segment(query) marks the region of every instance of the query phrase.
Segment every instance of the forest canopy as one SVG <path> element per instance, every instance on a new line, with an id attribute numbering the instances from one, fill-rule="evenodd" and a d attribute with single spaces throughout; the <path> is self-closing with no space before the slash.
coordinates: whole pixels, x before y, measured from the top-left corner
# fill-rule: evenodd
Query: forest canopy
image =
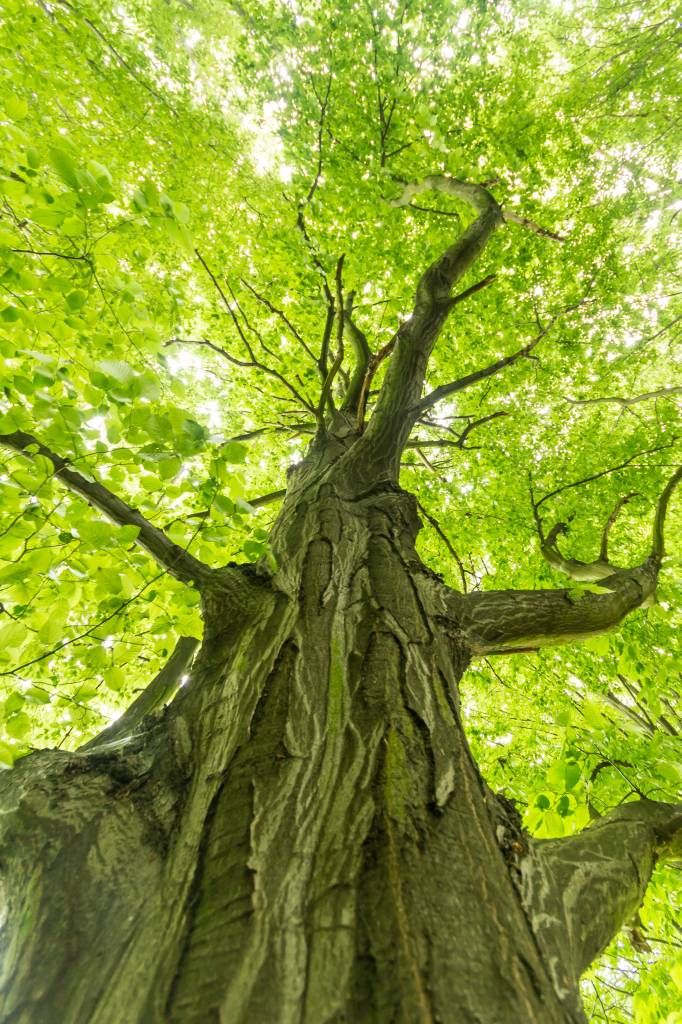
<path id="1" fill-rule="evenodd" d="M 275 565 L 267 540 L 292 465 L 302 459 L 326 405 L 352 388 L 352 350 L 344 350 L 333 319 L 352 321 L 353 351 L 367 350 L 366 419 L 370 420 L 398 327 L 409 314 L 420 274 L 470 219 L 469 209 L 447 184 L 452 178 L 486 185 L 507 216 L 465 281 L 456 318 L 446 324 L 429 363 L 423 410 L 403 455 L 400 481 L 419 501 L 421 557 L 457 590 L 541 589 L 564 584 L 541 550 L 551 530 L 567 558 L 635 566 L 649 547 L 656 503 L 680 461 L 680 295 L 679 28 L 666 3 L 551 0 L 349 2 L 331 8 L 308 0 L 124 0 L 118 4 L 4 0 L 0 21 L 0 764 L 7 769 L 36 747 L 76 749 L 114 721 L 159 671 L 182 636 L 201 637 L 198 591 L 159 566 L 139 544 L 139 526 L 121 526 L 59 478 L 59 467 L 112 490 L 181 548 L 213 567 L 231 562 Z M 564 647 L 481 659 L 468 670 L 461 690 L 469 741 L 488 783 L 517 803 L 528 831 L 544 839 L 570 835 L 634 794 L 674 803 L 682 782 L 680 502 L 672 498 L 656 599 L 610 633 Z M 641 911 L 587 975 L 582 995 L 592 1020 L 681 1023 L 682 953 L 680 865 L 658 868 Z M 571 584 L 576 603 L 600 586 L 588 579 Z"/>

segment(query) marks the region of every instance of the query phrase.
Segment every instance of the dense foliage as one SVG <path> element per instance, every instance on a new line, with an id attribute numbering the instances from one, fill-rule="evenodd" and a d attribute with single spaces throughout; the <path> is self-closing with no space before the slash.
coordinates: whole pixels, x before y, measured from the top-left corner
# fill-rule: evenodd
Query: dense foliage
<path id="1" fill-rule="evenodd" d="M 22 429 L 115 492 L 207 563 L 268 559 L 268 529 L 288 465 L 301 457 L 314 430 L 329 300 L 354 291 L 355 321 L 378 353 L 408 311 L 418 275 L 471 214 L 450 196 L 424 190 L 400 207 L 404 184 L 438 172 L 487 183 L 504 206 L 533 224 L 510 224 L 492 240 L 468 285 L 495 274 L 450 320 L 430 365 L 430 388 L 474 371 L 544 335 L 528 357 L 432 408 L 414 432 L 401 479 L 423 507 L 422 557 L 455 588 L 556 587 L 558 575 L 540 556 L 533 502 L 544 523 L 570 522 L 566 551 L 589 561 L 597 555 L 608 516 L 627 495 L 608 537 L 614 561 L 633 565 L 647 548 L 655 500 L 677 463 L 675 349 L 680 334 L 679 203 L 674 196 L 679 75 L 674 18 L 665 4 L 552 0 L 463 3 L 357 2 L 322 8 L 310 1 L 125 0 L 118 4 L 4 0 L 0 23 L 0 281 L 1 435 Z M 2 450 L 0 520 L 0 762 L 7 767 L 35 746 L 77 747 L 111 721 L 158 670 L 181 635 L 201 635 L 196 591 L 170 579 L 135 543 L 136 527 L 115 527 L 61 485 L 48 458 Z M 655 606 L 636 613 L 617 631 L 564 649 L 485 660 L 468 672 L 463 693 L 472 747 L 490 783 L 517 801 L 532 832 L 543 837 L 569 834 L 633 793 L 675 801 L 682 781 L 679 686 L 679 512 L 671 505 L 666 559 Z M 658 871 L 638 920 L 614 943 L 584 983 L 586 1007 L 594 1020 L 679 1023 L 682 982 L 679 870 Z"/>

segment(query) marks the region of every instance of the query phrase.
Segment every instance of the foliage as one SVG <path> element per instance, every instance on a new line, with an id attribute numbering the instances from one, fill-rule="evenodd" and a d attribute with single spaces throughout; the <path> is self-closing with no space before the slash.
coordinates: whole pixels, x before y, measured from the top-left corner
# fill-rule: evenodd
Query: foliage
<path id="1" fill-rule="evenodd" d="M 268 557 L 267 532 L 277 503 L 255 500 L 285 487 L 285 466 L 301 457 L 314 426 L 321 388 L 318 363 L 336 262 L 344 254 L 343 291 L 355 293 L 355 319 L 376 352 L 389 341 L 410 305 L 418 276 L 471 214 L 452 197 L 423 192 L 407 208 L 392 205 L 407 182 L 435 172 L 490 183 L 502 204 L 565 240 L 510 224 L 493 239 L 470 282 L 494 273 L 495 281 L 461 305 L 444 331 L 428 370 L 431 389 L 514 352 L 550 327 L 532 355 L 436 407 L 415 430 L 401 479 L 423 507 L 422 555 L 453 587 L 556 587 L 557 573 L 541 559 L 529 493 L 549 494 L 545 515 L 572 524 L 565 548 L 586 561 L 597 555 L 603 524 L 619 498 L 636 491 L 611 531 L 616 562 L 630 565 L 646 550 L 654 502 L 676 462 L 675 342 L 679 338 L 678 203 L 674 200 L 675 21 L 663 4 L 512 0 L 491 4 L 353 3 L 325 9 L 308 1 L 180 4 L 133 0 L 117 5 L 4 1 L 1 44 L 0 279 L 1 434 L 26 429 L 86 476 L 98 479 L 199 558 L 213 565 Z M 2 684 L 1 762 L 7 765 L 36 745 L 77 747 L 118 714 L 163 663 L 179 635 L 201 635 L 196 592 L 170 578 L 135 544 L 136 528 L 114 526 L 56 480 L 51 460 L 3 451 L 0 520 L 0 677 Z M 462 692 L 472 745 L 487 778 L 525 808 L 525 824 L 540 837 L 568 834 L 634 792 L 674 801 L 681 782 L 678 551 L 670 544 L 655 606 L 632 617 L 616 632 L 559 650 L 483 661 L 469 672 Z M 680 884 L 671 867 L 658 874 L 637 923 L 615 943 L 586 980 L 586 1005 L 595 1020 L 679 1021 L 682 949 L 674 916 Z M 595 400 L 651 396 L 633 404 Z"/>

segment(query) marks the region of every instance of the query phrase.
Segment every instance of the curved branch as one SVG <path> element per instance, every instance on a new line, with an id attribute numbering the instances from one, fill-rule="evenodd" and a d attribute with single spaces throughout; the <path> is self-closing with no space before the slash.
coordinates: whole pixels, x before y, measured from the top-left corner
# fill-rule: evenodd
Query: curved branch
<path id="1" fill-rule="evenodd" d="M 532 650 L 543 646 L 569 642 L 606 631 L 616 625 L 630 612 L 654 599 L 659 571 L 664 554 L 664 526 L 671 495 L 682 476 L 681 466 L 668 481 L 657 502 L 650 553 L 643 563 L 633 568 L 617 568 L 602 559 L 589 563 L 563 557 L 557 546 L 556 538 L 566 530 L 566 525 L 560 522 L 544 537 L 540 529 L 542 552 L 548 561 L 574 579 L 584 582 L 600 582 L 597 592 L 582 588 L 529 591 L 493 591 L 468 594 L 454 609 L 454 617 L 468 639 L 473 655 Z"/>
<path id="2" fill-rule="evenodd" d="M 416 408 L 421 392 L 430 355 L 453 304 L 451 290 L 476 261 L 492 235 L 502 222 L 502 211 L 493 196 L 482 186 L 447 178 L 449 191 L 474 208 L 478 216 L 423 274 L 417 285 L 414 305 L 411 316 L 399 328 L 395 337 L 395 346 L 373 415 L 365 433 L 350 452 L 348 461 L 357 467 L 362 466 L 363 475 L 386 475 L 395 480 L 399 469 L 400 456 L 417 416 Z M 431 187 L 433 182 L 441 180 L 441 176 L 425 179 L 418 189 Z M 398 200 L 393 205 L 406 205 L 406 201 Z"/>
<path id="3" fill-rule="evenodd" d="M 672 387 L 663 388 L 628 398 L 617 396 L 608 396 L 585 399 L 572 399 L 565 396 L 565 401 L 572 405 L 583 406 L 597 404 L 617 404 L 622 408 L 626 408 L 639 403 L 660 398 L 665 398 L 682 393 L 682 386 L 670 386 Z"/>
<path id="4" fill-rule="evenodd" d="M 634 498 L 638 496 L 637 492 L 631 492 L 618 500 L 607 520 L 602 535 L 602 539 L 600 549 L 599 560 L 608 564 L 608 545 L 610 532 L 618 517 L 622 509 Z"/>
<path id="5" fill-rule="evenodd" d="M 625 616 L 652 598 L 655 592 L 658 564 L 649 558 L 643 565 L 631 570 L 622 570 L 600 581 L 603 592 L 584 591 L 579 588 L 548 590 L 513 590 L 474 592 L 461 598 L 455 611 L 455 619 L 465 635 L 473 656 L 533 651 L 541 647 L 567 643 L 602 633 L 617 625 Z"/>
<path id="6" fill-rule="evenodd" d="M 23 431 L 16 431 L 10 434 L 0 435 L 0 444 L 30 458 L 36 454 L 48 459 L 54 467 L 54 474 L 66 485 L 69 490 L 83 498 L 90 506 L 102 512 L 112 521 L 121 526 L 136 526 L 139 532 L 135 541 L 143 548 L 176 579 L 201 588 L 214 571 L 210 567 L 170 540 L 163 531 L 149 522 L 144 516 L 98 482 L 88 480 L 79 473 L 69 468 L 69 462 L 42 444 L 33 436 Z"/>

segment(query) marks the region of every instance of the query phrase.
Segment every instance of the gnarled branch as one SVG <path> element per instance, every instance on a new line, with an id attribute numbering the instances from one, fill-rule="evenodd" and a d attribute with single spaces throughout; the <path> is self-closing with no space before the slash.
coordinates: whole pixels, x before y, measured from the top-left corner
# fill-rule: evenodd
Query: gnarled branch
<path id="1" fill-rule="evenodd" d="M 541 541 L 543 553 L 550 562 L 572 578 L 584 582 L 599 582 L 598 592 L 578 588 L 558 590 L 518 591 L 513 590 L 472 593 L 455 602 L 454 616 L 466 635 L 474 656 L 532 650 L 543 646 L 569 642 L 606 631 L 619 623 L 628 613 L 654 599 L 659 570 L 664 554 L 664 525 L 671 494 L 682 476 L 682 467 L 672 475 L 661 494 L 655 512 L 652 541 L 649 555 L 640 565 L 630 568 L 618 568 L 601 559 L 588 563 L 565 558 L 556 546 L 556 537 L 565 530 L 565 524 L 557 524 Z"/>

